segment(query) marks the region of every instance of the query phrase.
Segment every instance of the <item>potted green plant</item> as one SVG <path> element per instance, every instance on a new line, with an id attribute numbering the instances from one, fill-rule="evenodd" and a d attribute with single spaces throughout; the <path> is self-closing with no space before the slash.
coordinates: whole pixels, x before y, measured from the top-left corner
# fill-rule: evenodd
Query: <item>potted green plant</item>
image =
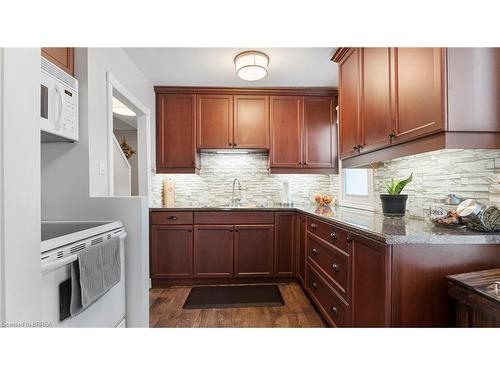
<path id="1" fill-rule="evenodd" d="M 407 198 L 409 196 L 405 194 L 401 194 L 402 190 L 412 181 L 413 175 L 413 171 L 408 178 L 400 180 L 395 180 L 393 177 L 390 182 L 384 180 L 384 184 L 387 190 L 387 194 L 380 194 L 382 205 L 382 211 L 385 216 L 397 217 L 401 217 L 405 215 Z"/>

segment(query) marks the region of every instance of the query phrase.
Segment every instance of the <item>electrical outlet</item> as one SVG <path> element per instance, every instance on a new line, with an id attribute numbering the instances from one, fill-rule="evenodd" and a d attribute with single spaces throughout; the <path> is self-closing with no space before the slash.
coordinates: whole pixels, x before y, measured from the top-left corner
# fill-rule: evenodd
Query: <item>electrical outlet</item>
<path id="1" fill-rule="evenodd" d="M 99 163 L 99 172 L 101 175 L 105 175 L 106 173 L 106 164 L 104 160 L 100 160 Z"/>

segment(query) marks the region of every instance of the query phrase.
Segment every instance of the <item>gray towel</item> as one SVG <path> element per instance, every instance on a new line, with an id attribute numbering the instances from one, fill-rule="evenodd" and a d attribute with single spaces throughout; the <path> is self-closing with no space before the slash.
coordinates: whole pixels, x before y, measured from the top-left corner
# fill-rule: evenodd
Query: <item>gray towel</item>
<path id="1" fill-rule="evenodd" d="M 75 316 L 90 306 L 121 280 L 120 238 L 116 237 L 104 243 L 79 252 L 77 261 L 73 262 L 71 268 L 71 286 L 72 290 L 71 295 L 70 312 L 72 316 Z"/>

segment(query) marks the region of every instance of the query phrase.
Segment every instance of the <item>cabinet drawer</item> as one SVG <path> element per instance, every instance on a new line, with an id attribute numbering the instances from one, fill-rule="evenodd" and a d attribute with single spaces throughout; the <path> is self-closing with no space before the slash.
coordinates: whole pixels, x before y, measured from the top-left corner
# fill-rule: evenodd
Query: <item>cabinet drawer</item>
<path id="1" fill-rule="evenodd" d="M 252 211 L 248 212 L 234 211 L 230 212 L 216 211 L 209 211 L 205 212 L 194 212 L 194 223 L 197 224 L 274 224 L 274 212 Z"/>
<path id="2" fill-rule="evenodd" d="M 193 212 L 177 211 L 158 211 L 152 212 L 151 219 L 151 223 L 154 225 L 170 225 L 175 224 L 180 225 L 193 224 Z"/>
<path id="3" fill-rule="evenodd" d="M 319 239 L 314 234 L 308 233 L 307 238 L 307 251 L 308 261 L 313 263 L 324 273 L 326 280 L 330 282 L 333 287 L 349 302 L 349 256 L 330 245 Z"/>
<path id="4" fill-rule="evenodd" d="M 322 239 L 334 245 L 345 252 L 349 252 L 348 241 L 348 231 L 337 226 L 320 221 L 310 217 L 307 217 L 307 230 L 316 235 Z"/>
<path id="5" fill-rule="evenodd" d="M 307 265 L 306 279 L 307 283 L 307 289 L 310 295 L 323 315 L 330 324 L 335 327 L 349 327 L 350 325 L 349 306 L 343 302 L 333 289 L 330 288 L 325 280 L 309 265 Z"/>

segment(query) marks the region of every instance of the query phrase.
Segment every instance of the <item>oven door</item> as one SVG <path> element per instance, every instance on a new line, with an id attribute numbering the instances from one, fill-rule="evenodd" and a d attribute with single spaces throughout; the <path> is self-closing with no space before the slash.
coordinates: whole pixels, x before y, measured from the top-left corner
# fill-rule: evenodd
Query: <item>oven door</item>
<path id="1" fill-rule="evenodd" d="M 110 328 L 117 327 L 123 327 L 125 324 L 126 307 L 125 294 L 125 269 L 124 242 L 122 238 L 120 242 L 121 261 L 121 280 L 103 296 L 88 308 L 75 317 L 69 317 L 61 321 L 61 317 L 60 300 L 65 297 L 61 293 L 70 278 L 70 264 L 66 264 L 62 266 L 46 272 L 42 272 L 42 321 L 47 322 L 53 327 L 106 327 Z"/>

